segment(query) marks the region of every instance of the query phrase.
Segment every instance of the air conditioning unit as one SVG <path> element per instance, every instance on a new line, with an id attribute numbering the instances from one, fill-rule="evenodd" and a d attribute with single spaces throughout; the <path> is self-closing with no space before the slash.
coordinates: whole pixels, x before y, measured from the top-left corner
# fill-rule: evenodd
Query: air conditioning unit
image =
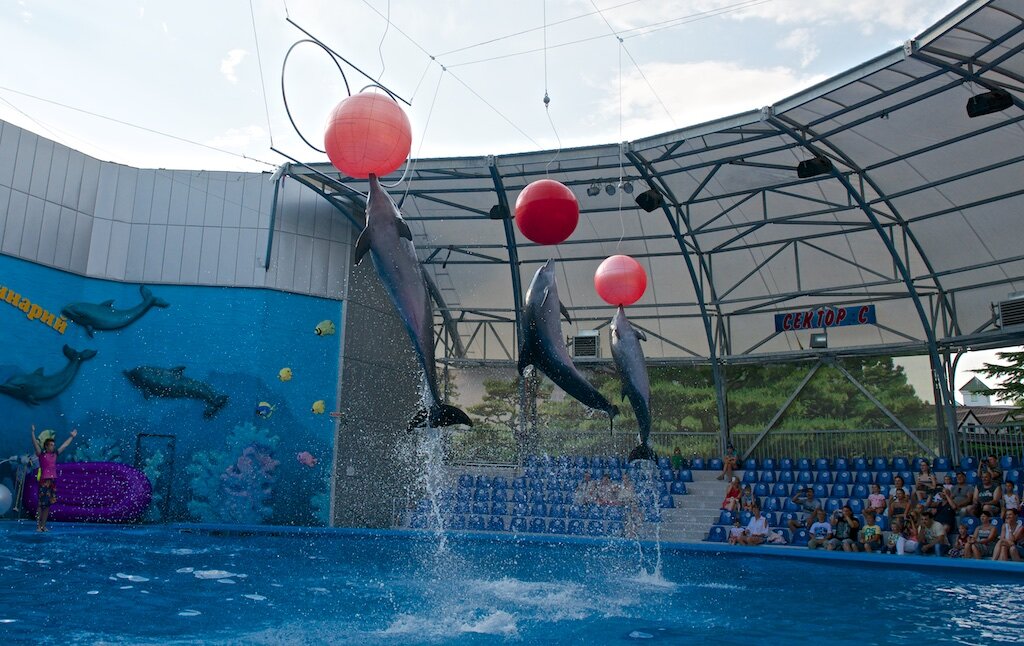
<path id="1" fill-rule="evenodd" d="M 573 355 L 576 358 L 600 358 L 600 333 L 596 330 L 584 331 L 570 338 Z"/>
<path id="2" fill-rule="evenodd" d="M 1024 294 L 1013 294 L 1006 300 L 997 303 L 997 326 L 1002 329 L 1011 327 L 1024 325 Z"/>

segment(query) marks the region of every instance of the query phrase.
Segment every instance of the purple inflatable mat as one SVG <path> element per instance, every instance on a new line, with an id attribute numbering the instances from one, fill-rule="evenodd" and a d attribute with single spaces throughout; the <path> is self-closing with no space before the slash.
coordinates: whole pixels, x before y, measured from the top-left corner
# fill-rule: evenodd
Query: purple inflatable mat
<path id="1" fill-rule="evenodd" d="M 81 462 L 77 463 L 58 463 L 57 468 L 57 503 L 50 507 L 49 519 L 58 521 L 128 523 L 138 521 L 148 508 L 151 498 L 151 486 L 145 475 L 139 470 L 124 464 L 108 462 Z M 26 478 L 23 501 L 26 509 L 34 516 L 38 507 L 39 484 L 33 471 Z"/>

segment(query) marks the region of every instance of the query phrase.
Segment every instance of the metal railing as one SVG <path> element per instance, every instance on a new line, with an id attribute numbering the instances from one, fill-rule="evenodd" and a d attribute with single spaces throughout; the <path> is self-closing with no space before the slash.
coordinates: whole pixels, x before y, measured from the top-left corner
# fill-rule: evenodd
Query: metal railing
<path id="1" fill-rule="evenodd" d="M 1024 457 L 1024 422 L 1014 422 L 994 425 L 966 425 L 960 428 L 957 435 L 961 455 L 966 456 L 981 457 L 991 455 L 1000 456 L 1009 455 L 1017 457 Z"/>
<path id="2" fill-rule="evenodd" d="M 915 457 L 920 456 L 930 457 L 948 455 L 946 433 L 935 428 L 909 429 L 921 441 L 921 445 L 900 428 L 853 429 L 804 431 L 788 430 L 772 430 L 754 447 L 750 457 L 757 458 L 804 457 L 817 458 L 895 456 Z M 760 432 L 738 433 L 731 434 L 731 440 L 739 455 L 743 455 L 759 436 Z"/>

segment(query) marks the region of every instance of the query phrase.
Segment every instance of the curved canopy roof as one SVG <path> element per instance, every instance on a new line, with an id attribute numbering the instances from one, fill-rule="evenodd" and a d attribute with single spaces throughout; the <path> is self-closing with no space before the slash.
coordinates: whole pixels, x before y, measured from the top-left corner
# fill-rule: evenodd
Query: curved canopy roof
<path id="1" fill-rule="evenodd" d="M 627 310 L 634 323 L 648 330 L 647 357 L 680 361 L 717 357 L 732 361 L 802 353 L 808 344 L 809 331 L 776 333 L 774 314 L 825 306 L 875 304 L 878 324 L 830 329 L 828 346 L 844 351 L 918 352 L 949 346 L 1005 345 L 1016 337 L 995 327 L 992 304 L 1024 289 L 1024 7 L 1016 0 L 972 1 L 903 46 L 771 107 L 633 142 L 485 158 L 423 159 L 412 162 L 407 180 L 391 191 L 396 201 L 408 190 L 402 209 L 411 225 L 419 253 L 460 342 L 448 354 L 473 359 L 514 359 L 516 305 L 538 267 L 550 256 L 559 260 L 559 292 L 579 331 L 604 327 L 614 311 L 594 292 L 592 274 L 606 256 L 620 252 L 638 258 L 649 274 L 645 297 Z M 525 184 L 548 176 L 572 188 L 581 206 L 580 224 L 568 242 L 550 248 L 525 240 L 510 219 L 491 219 L 492 206 L 513 203 Z M 342 177 L 328 165 L 292 165 L 289 175 L 319 189 L 343 209 L 349 209 L 366 183 Z M 964 107 L 971 96 L 998 88 L 1009 90 L 1014 105 L 998 112 L 970 119 Z M 833 170 L 811 177 L 798 177 L 797 163 L 818 156 L 829 159 Z M 647 213 L 632 198 L 650 187 L 664 197 L 664 206 Z M 622 179 L 631 182 L 634 193 L 603 191 Z M 586 190 L 595 183 L 603 190 L 593 197 Z"/>

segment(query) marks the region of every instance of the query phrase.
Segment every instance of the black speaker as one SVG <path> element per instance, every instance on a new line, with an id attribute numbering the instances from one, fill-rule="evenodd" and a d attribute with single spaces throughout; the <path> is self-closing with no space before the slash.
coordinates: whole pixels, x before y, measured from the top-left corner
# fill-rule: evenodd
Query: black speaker
<path id="1" fill-rule="evenodd" d="M 636 204 L 646 212 L 652 212 L 661 207 L 663 203 L 663 199 L 660 193 L 654 189 L 649 189 L 649 190 L 639 193 L 635 199 Z"/>
<path id="2" fill-rule="evenodd" d="M 998 112 L 1010 107 L 1013 105 L 1013 99 L 1009 92 L 1001 88 L 997 89 L 974 96 L 969 99 L 966 106 L 967 113 L 970 118 L 973 118 Z"/>
<path id="3" fill-rule="evenodd" d="M 807 178 L 830 173 L 833 167 L 831 162 L 828 158 L 822 157 L 816 157 L 811 159 L 805 160 L 799 163 L 797 167 L 797 172 L 798 178 Z"/>
<path id="4" fill-rule="evenodd" d="M 509 212 L 507 208 L 500 204 L 495 204 L 489 211 L 489 218 L 495 220 L 501 220 L 510 218 Z"/>

